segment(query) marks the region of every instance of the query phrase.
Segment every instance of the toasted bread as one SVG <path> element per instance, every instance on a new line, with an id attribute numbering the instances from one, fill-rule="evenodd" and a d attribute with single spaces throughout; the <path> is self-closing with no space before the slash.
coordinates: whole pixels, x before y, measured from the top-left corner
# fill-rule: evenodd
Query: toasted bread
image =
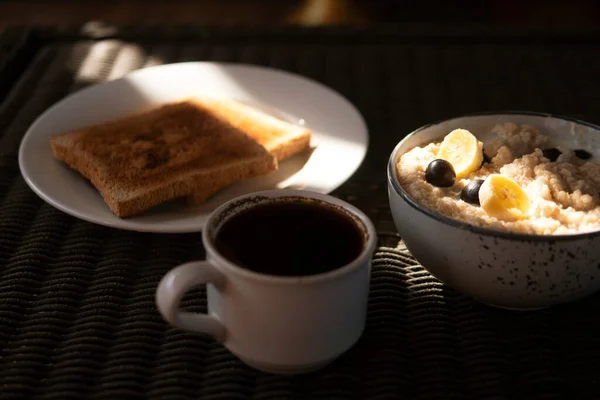
<path id="1" fill-rule="evenodd" d="M 267 149 L 280 161 L 307 149 L 310 145 L 311 131 L 303 127 L 289 123 L 259 110 L 234 100 L 211 98 L 198 98 L 194 100 L 201 104 L 217 116 L 245 133 Z M 221 189 L 235 182 L 231 180 L 222 180 L 222 185 L 208 187 L 202 186 L 193 191 L 193 193 L 185 198 L 188 204 L 201 204 Z"/>
<path id="2" fill-rule="evenodd" d="M 53 154 L 89 180 L 99 192 L 112 212 L 119 217 L 133 216 L 164 202 L 188 195 L 199 188 L 215 188 L 242 179 L 246 179 L 277 170 L 277 158 L 242 131 L 214 116 L 212 112 L 194 101 L 188 100 L 165 105 L 148 111 L 105 123 L 53 136 L 50 141 Z"/>

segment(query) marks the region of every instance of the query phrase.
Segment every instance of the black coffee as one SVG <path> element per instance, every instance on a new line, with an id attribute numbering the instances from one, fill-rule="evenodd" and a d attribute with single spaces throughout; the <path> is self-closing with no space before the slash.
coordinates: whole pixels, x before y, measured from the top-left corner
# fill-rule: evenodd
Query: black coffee
<path id="1" fill-rule="evenodd" d="M 363 249 L 365 240 L 362 232 L 355 221 L 344 213 L 324 204 L 304 201 L 276 201 L 252 206 L 227 220 L 217 234 L 216 245 L 218 251 L 231 261 L 250 270 L 267 274 L 283 276 L 299 276 L 317 274 L 336 269 L 345 265 L 356 259 Z"/>

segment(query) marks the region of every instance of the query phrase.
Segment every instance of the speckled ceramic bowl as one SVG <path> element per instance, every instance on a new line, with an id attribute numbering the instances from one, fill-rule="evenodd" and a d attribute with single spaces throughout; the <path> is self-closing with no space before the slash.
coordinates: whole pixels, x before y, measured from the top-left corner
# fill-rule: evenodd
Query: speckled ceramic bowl
<path id="1" fill-rule="evenodd" d="M 416 146 L 435 139 L 440 139 L 453 129 L 464 128 L 476 132 L 486 132 L 497 123 L 510 122 L 535 126 L 544 134 L 574 148 L 584 148 L 593 152 L 595 161 L 600 158 L 600 127 L 579 121 L 542 114 L 530 113 L 503 112 L 503 113 L 471 115 L 425 126 L 410 134 L 398 144 L 391 154 L 388 165 L 388 188 L 390 207 L 395 224 L 407 247 L 423 266 L 440 280 L 452 287 L 482 302 L 499 307 L 514 309 L 532 309 L 545 307 L 574 300 L 590 294 L 600 289 L 600 231 L 580 234 L 553 236 L 529 235 L 497 231 L 478 227 L 447 218 L 424 207 L 411 198 L 399 183 L 395 166 L 401 155 Z M 486 145 L 493 138 L 477 135 Z"/>

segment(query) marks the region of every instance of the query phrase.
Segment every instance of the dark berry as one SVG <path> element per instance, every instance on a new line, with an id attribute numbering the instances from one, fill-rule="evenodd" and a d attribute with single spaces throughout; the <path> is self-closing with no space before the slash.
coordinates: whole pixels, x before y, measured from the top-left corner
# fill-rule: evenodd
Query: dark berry
<path id="1" fill-rule="evenodd" d="M 436 159 L 429 163 L 425 173 L 426 181 L 431 184 L 438 187 L 448 187 L 453 186 L 455 182 L 456 176 L 453 166 L 448 161 L 441 159 Z"/>
<path id="2" fill-rule="evenodd" d="M 548 148 L 550 149 L 546 149 L 542 150 L 543 156 L 546 158 L 551 162 L 555 162 L 557 159 L 562 153 L 561 151 L 555 148 Z"/>
<path id="3" fill-rule="evenodd" d="M 487 155 L 483 149 L 482 150 L 483 158 L 481 166 L 482 165 L 483 165 L 490 162 L 491 160 Z"/>
<path id="4" fill-rule="evenodd" d="M 585 150 L 581 149 L 576 149 L 578 150 L 574 150 L 575 155 L 579 158 L 583 160 L 587 160 L 591 158 L 592 158 L 592 154 L 589 152 Z"/>
<path id="5" fill-rule="evenodd" d="M 484 180 L 473 180 L 467 184 L 462 190 L 460 194 L 460 199 L 468 203 L 473 204 L 480 205 L 479 197 L 479 193 L 481 186 L 484 182 Z"/>

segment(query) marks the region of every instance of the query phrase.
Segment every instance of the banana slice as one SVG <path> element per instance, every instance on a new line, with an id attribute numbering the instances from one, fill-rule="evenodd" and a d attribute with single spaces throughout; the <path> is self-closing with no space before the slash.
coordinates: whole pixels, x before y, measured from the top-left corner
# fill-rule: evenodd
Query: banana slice
<path id="1" fill-rule="evenodd" d="M 498 174 L 492 174 L 486 178 L 479 191 L 479 197 L 481 208 L 490 216 L 506 221 L 514 221 L 526 218 L 531 205 L 530 199 L 523 189 L 515 182 L 511 179 L 505 176 Z"/>
<path id="2" fill-rule="evenodd" d="M 481 166 L 483 159 L 482 143 L 471 133 L 467 130 L 463 129 L 455 129 L 447 135 L 442 142 L 436 158 L 443 159 L 451 163 L 454 168 L 456 175 L 456 179 L 460 179 L 468 176 L 471 172 L 475 171 Z"/>

